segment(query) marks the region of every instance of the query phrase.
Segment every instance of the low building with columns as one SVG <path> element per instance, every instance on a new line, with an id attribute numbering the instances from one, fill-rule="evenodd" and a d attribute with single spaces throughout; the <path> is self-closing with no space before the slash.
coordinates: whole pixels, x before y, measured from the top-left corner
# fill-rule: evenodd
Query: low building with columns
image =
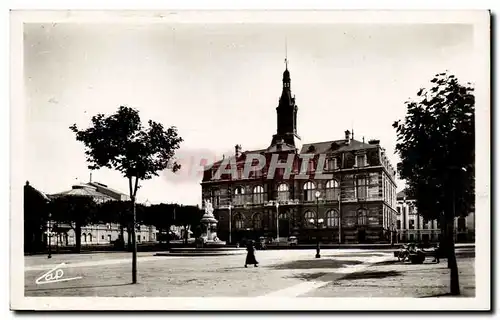
<path id="1" fill-rule="evenodd" d="M 379 141 L 374 139 L 367 141 L 354 139 L 354 132 L 346 130 L 343 138 L 303 144 L 297 130 L 297 106 L 290 87 L 290 73 L 287 68 L 283 74 L 283 88 L 277 109 L 277 133 L 272 137 L 270 146 L 262 150 L 244 151 L 240 145 L 236 145 L 234 154 L 206 167 L 202 182 L 202 199 L 211 201 L 214 208 L 214 214 L 218 220 L 218 234 L 220 239 L 234 243 L 243 239 L 257 239 L 262 236 L 270 238 L 296 236 L 300 243 L 314 242 L 319 238 L 324 243 L 386 243 L 396 240 L 396 194 L 395 171 Z M 326 134 L 338 135 L 337 129 L 325 130 Z M 263 159 L 262 163 L 255 158 Z"/>
<path id="2" fill-rule="evenodd" d="M 397 233 L 399 242 L 439 242 L 441 235 L 440 221 L 437 219 L 429 221 L 425 221 L 423 217 L 419 215 L 415 200 L 407 197 L 405 190 L 398 192 L 396 208 L 397 212 Z M 466 217 L 456 217 L 454 223 L 454 236 L 455 242 L 474 242 L 475 238 L 475 213 L 473 212 Z"/>
<path id="3" fill-rule="evenodd" d="M 64 196 L 87 196 L 93 198 L 96 203 L 102 203 L 108 201 L 127 201 L 131 198 L 127 195 L 111 188 L 104 184 L 90 181 L 91 182 L 74 185 L 69 190 L 48 196 L 54 198 Z M 81 231 L 81 246 L 91 246 L 108 245 L 119 239 L 121 232 L 120 224 L 116 223 L 98 223 L 82 226 Z M 76 240 L 74 228 L 70 224 L 51 222 L 52 228 L 54 232 L 54 237 L 51 243 L 56 246 L 75 246 Z M 136 231 L 137 243 L 152 242 L 157 241 L 157 229 L 153 226 L 140 225 Z M 125 227 L 123 234 L 125 244 L 128 240 L 128 234 Z M 43 241 L 47 242 L 46 237 Z"/>

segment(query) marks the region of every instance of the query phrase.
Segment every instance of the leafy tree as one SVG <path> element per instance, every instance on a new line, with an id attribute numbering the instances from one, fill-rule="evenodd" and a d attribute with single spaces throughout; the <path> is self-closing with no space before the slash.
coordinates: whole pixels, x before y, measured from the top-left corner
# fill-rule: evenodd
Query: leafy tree
<path id="1" fill-rule="evenodd" d="M 467 215 L 474 210 L 475 133 L 474 128 L 474 111 L 475 101 L 472 84 L 461 84 L 455 76 L 440 72 L 431 80 L 432 86 L 428 89 L 423 88 L 418 91 L 416 100 L 407 102 L 407 114 L 404 120 L 396 121 L 393 125 L 397 132 L 398 140 L 395 151 L 400 155 L 401 161 L 398 165 L 399 176 L 407 182 L 409 196 L 414 196 L 420 214 L 427 220 L 437 219 L 441 222 L 442 234 L 440 247 L 446 252 L 450 271 L 450 290 L 453 295 L 460 294 L 457 264 L 455 255 L 453 231 L 455 217 Z"/>
<path id="2" fill-rule="evenodd" d="M 188 230 L 196 230 L 196 228 L 200 223 L 200 221 L 204 213 L 198 206 L 187 205 L 189 206 L 179 206 L 179 212 L 176 217 L 176 222 L 183 226 L 185 231 L 184 234 L 184 240 L 187 245 L 188 239 Z"/>
<path id="3" fill-rule="evenodd" d="M 171 127 L 165 130 L 162 124 L 149 120 L 147 128 L 142 125 L 138 111 L 132 108 L 121 106 L 116 113 L 109 116 L 98 114 L 92 117 L 92 125 L 84 130 L 79 130 L 75 124 L 69 128 L 76 134 L 76 140 L 83 142 L 90 169 L 109 168 L 119 171 L 128 180 L 130 197 L 132 202 L 133 212 L 133 225 L 136 225 L 136 197 L 140 180 L 148 180 L 167 168 L 175 172 L 180 169 L 180 165 L 173 160 L 175 153 L 183 140 L 178 135 L 176 127 Z M 135 232 L 135 228 L 132 228 L 132 244 L 133 248 L 132 265 L 132 282 L 137 283 L 137 248 Z"/>
<path id="4" fill-rule="evenodd" d="M 24 246 L 25 252 L 35 253 L 38 250 L 42 249 L 44 245 L 42 240 L 43 234 L 46 231 L 48 218 L 48 204 L 50 200 L 47 196 L 34 188 L 27 181 L 24 190 Z"/>
<path id="5" fill-rule="evenodd" d="M 92 197 L 88 196 L 63 195 L 61 196 L 53 197 L 52 201 L 50 202 L 49 209 L 52 216 L 52 220 L 61 223 L 69 224 L 75 232 L 76 251 L 78 254 L 81 250 L 81 228 L 93 222 L 97 222 L 96 217 L 97 209 L 97 205 Z"/>
<path id="6" fill-rule="evenodd" d="M 159 242 L 162 243 L 163 239 L 163 231 L 166 231 L 167 235 L 166 239 L 167 241 L 167 247 L 170 247 L 170 231 L 171 227 L 174 223 L 175 216 L 178 205 L 174 204 L 166 204 L 162 203 L 160 204 L 152 205 L 145 209 L 145 215 L 143 219 L 143 223 L 153 225 L 159 230 L 160 235 Z"/>
<path id="7" fill-rule="evenodd" d="M 99 205 L 98 212 L 99 222 L 110 223 L 118 223 L 120 226 L 120 236 L 118 241 L 118 245 L 122 248 L 124 248 L 124 229 L 126 229 L 128 235 L 130 235 L 132 226 L 131 227 L 132 215 L 132 206 L 130 201 L 108 201 L 103 203 Z M 128 247 L 132 246 L 131 245 L 131 237 L 127 236 Z"/>

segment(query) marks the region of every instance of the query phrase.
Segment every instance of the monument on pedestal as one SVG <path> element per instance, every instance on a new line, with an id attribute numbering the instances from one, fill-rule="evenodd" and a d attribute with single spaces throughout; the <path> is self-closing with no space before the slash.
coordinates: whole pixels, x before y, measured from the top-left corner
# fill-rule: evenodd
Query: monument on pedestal
<path id="1" fill-rule="evenodd" d="M 205 213 L 202 218 L 200 222 L 202 226 L 202 233 L 201 237 L 203 245 L 224 245 L 227 243 L 224 241 L 220 241 L 217 236 L 217 225 L 218 221 L 215 218 L 213 214 L 213 206 L 209 200 L 205 200 Z"/>

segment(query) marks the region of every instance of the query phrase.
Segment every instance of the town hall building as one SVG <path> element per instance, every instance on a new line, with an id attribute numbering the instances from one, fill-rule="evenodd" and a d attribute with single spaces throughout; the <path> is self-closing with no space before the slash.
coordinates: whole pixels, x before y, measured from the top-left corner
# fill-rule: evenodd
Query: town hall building
<path id="1" fill-rule="evenodd" d="M 277 109 L 277 130 L 267 148 L 259 150 L 243 151 L 240 145 L 236 145 L 234 155 L 223 159 L 205 167 L 202 183 L 202 200 L 211 200 L 218 223 L 219 239 L 235 243 L 243 239 L 257 239 L 264 237 L 285 239 L 292 235 L 298 238 L 299 243 L 311 243 L 319 240 L 323 243 L 389 243 L 396 238 L 396 193 L 395 172 L 379 140 L 359 141 L 354 139 L 354 134 L 346 129 L 343 138 L 301 145 L 301 138 L 298 133 L 297 122 L 298 107 L 292 94 L 290 73 L 287 67 L 283 74 L 283 88 Z M 246 175 L 245 166 L 254 160 L 254 154 L 266 159 L 262 168 L 253 169 Z M 221 173 L 221 169 L 227 169 L 228 162 L 236 166 L 234 174 Z M 271 165 L 276 160 L 278 165 Z"/>

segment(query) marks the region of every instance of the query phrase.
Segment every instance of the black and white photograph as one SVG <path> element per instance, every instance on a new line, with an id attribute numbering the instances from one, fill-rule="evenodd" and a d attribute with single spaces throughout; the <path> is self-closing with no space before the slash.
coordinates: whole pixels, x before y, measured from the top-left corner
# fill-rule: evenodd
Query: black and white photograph
<path id="1" fill-rule="evenodd" d="M 15 310 L 441 310 L 491 310 L 490 229 L 490 13 L 486 11 L 102 11 L 15 11 L 11 11 L 11 171 L 10 254 L 11 308 Z"/>

